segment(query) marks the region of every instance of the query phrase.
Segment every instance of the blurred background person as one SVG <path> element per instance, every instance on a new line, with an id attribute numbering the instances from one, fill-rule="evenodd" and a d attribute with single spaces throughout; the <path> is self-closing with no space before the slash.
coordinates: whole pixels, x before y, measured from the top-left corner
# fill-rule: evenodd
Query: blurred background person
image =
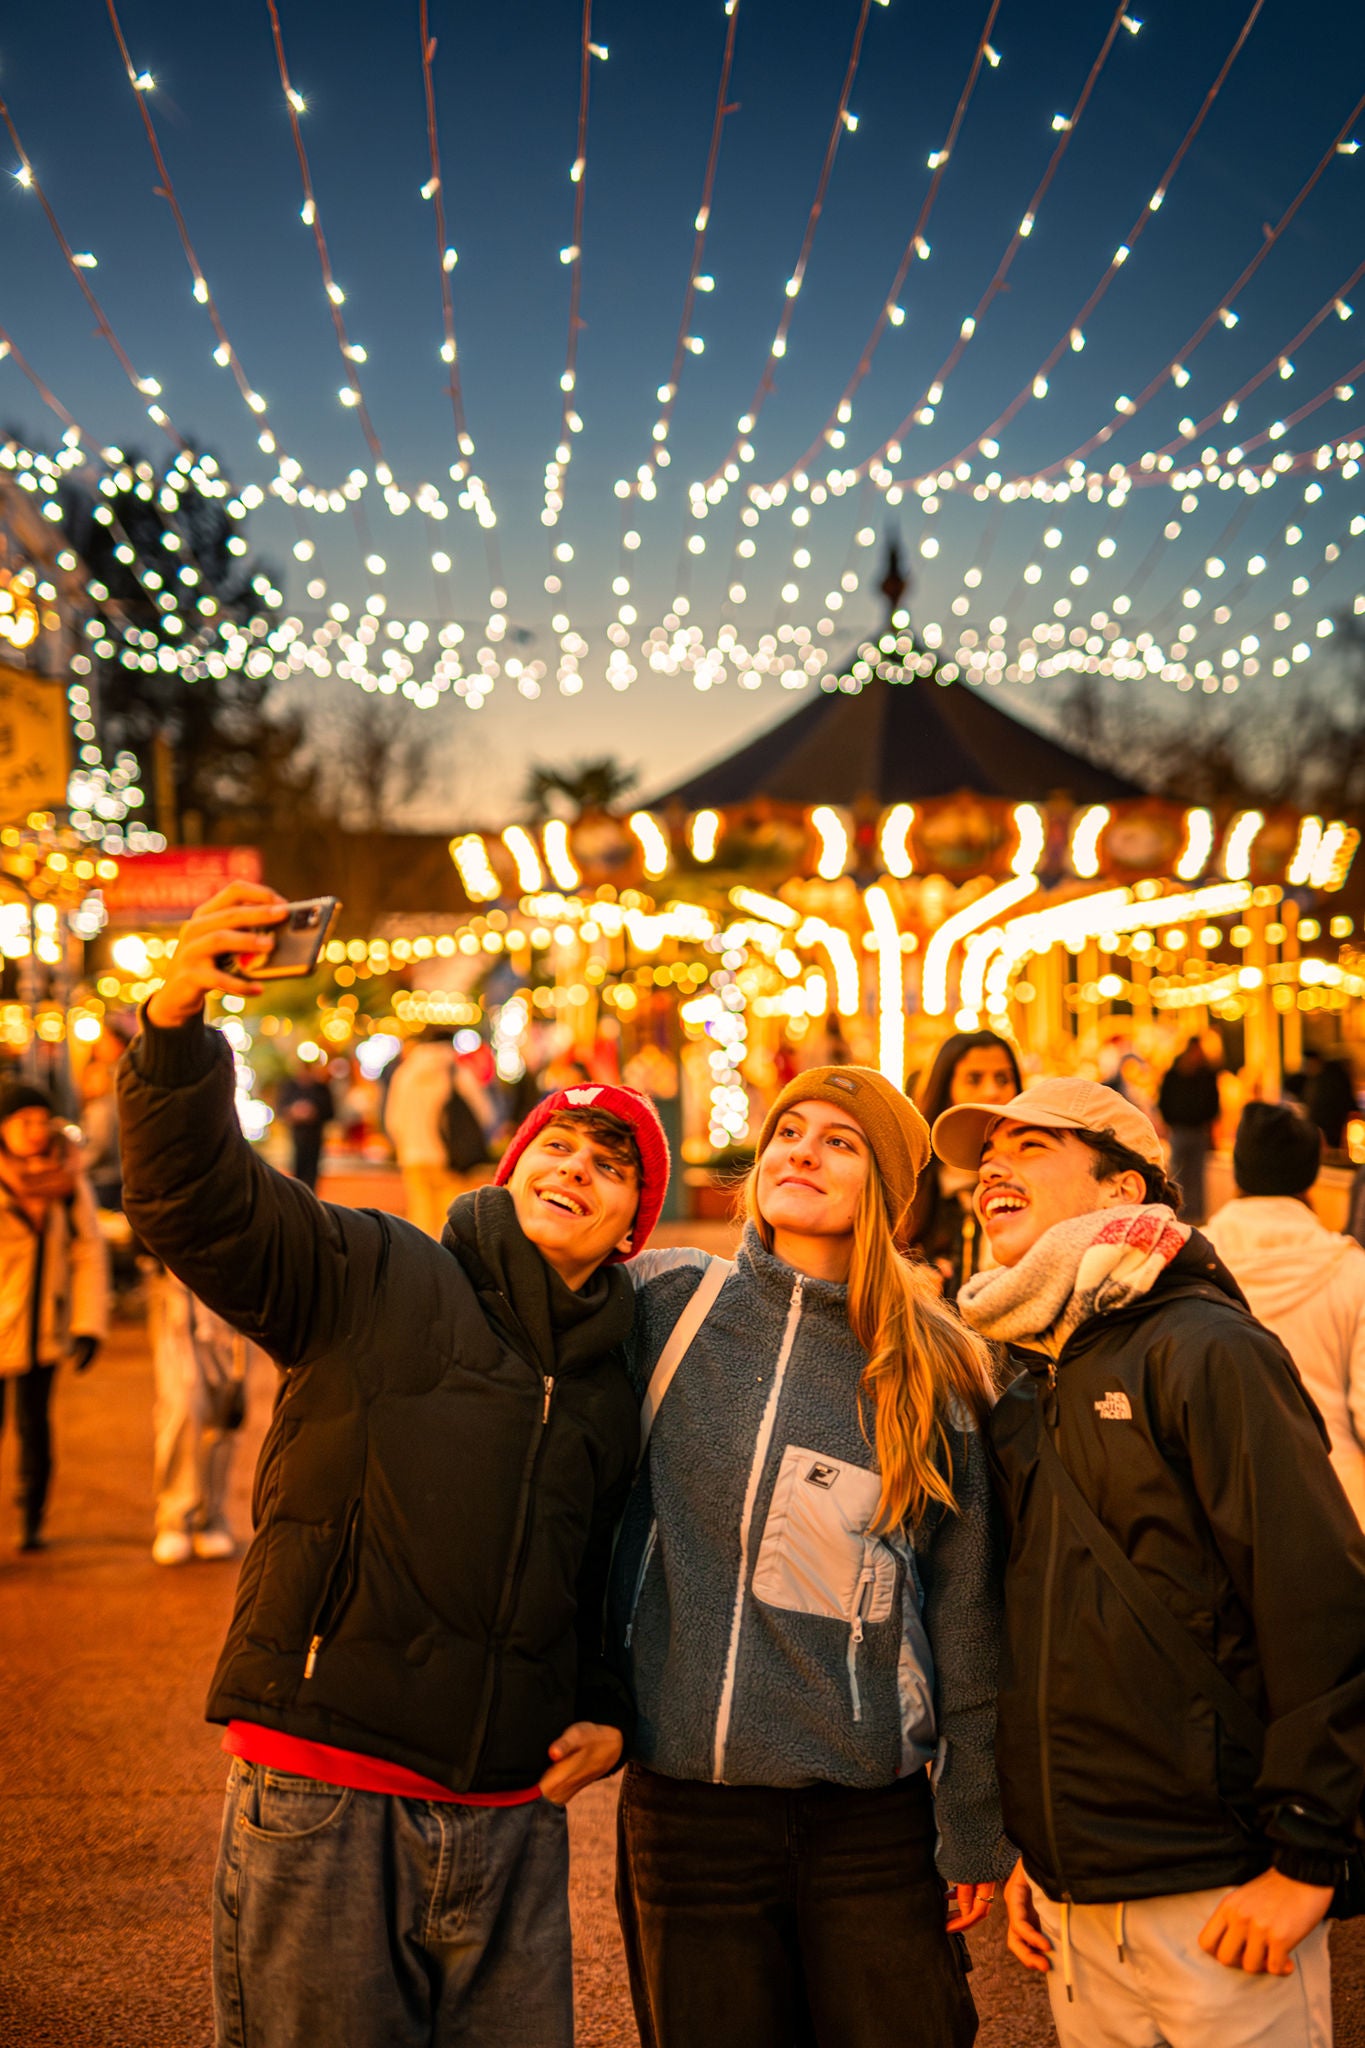
<path id="1" fill-rule="evenodd" d="M 450 1204 L 460 1193 L 490 1177 L 486 1136 L 494 1116 L 487 1096 L 456 1055 L 450 1034 L 432 1026 L 406 1045 L 388 1087 L 384 1110 L 385 1130 L 393 1146 L 403 1180 L 408 1219 L 434 1238 L 441 1238 Z"/>
<path id="2" fill-rule="evenodd" d="M 148 1288 L 148 1322 L 156 1384 L 154 1415 L 154 1480 L 156 1496 L 156 1526 L 152 1555 L 158 1565 L 231 1558 L 236 1548 L 226 1512 L 233 1451 L 244 1419 L 248 1345 L 244 1338 L 198 1300 L 182 1282 L 149 1259 L 151 1271 Z"/>
<path id="3" fill-rule="evenodd" d="M 1221 1108 L 1216 1071 L 1207 1058 L 1200 1040 L 1195 1036 L 1188 1041 L 1161 1081 L 1157 1108 L 1170 1136 L 1169 1177 L 1179 1184 L 1182 1193 L 1181 1218 L 1188 1223 L 1202 1225 L 1207 1211 L 1206 1162 L 1212 1143 L 1212 1130 Z"/>
<path id="4" fill-rule="evenodd" d="M 1137 1051 L 1129 1038 L 1120 1037 L 1111 1040 L 1101 1052 L 1098 1076 L 1100 1081 L 1141 1111 L 1156 1127 L 1158 1114 L 1152 1090 L 1152 1074 L 1147 1062 Z"/>
<path id="5" fill-rule="evenodd" d="M 325 1131 L 336 1115 L 335 1100 L 324 1067 L 309 1065 L 300 1058 L 280 1085 L 276 1103 L 276 1114 L 288 1127 L 291 1139 L 293 1176 L 315 1192 Z"/>
<path id="6" fill-rule="evenodd" d="M 964 1280 L 993 1261 L 973 1207 L 977 1176 L 951 1167 L 934 1157 L 921 1174 L 910 1219 L 908 1237 L 911 1253 L 918 1252 L 942 1278 L 944 1296 L 952 1301 Z M 914 1099 L 930 1129 L 939 1113 L 959 1103 L 1005 1104 L 1023 1090 L 1017 1055 L 1007 1040 L 990 1030 L 955 1033 L 942 1043 Z"/>
<path id="7" fill-rule="evenodd" d="M 1241 1287 L 1255 1316 L 1284 1342 L 1327 1428 L 1332 1462 L 1358 1520 L 1365 1528 L 1365 1251 L 1350 1237 L 1328 1232 L 1311 1209 L 1307 1197 L 1320 1171 L 1322 1144 L 1318 1128 L 1289 1105 L 1251 1101 L 1243 1112 L 1232 1153 L 1237 1198 L 1225 1205 L 1205 1227 L 1205 1233 Z"/>
<path id="8" fill-rule="evenodd" d="M 108 1259 L 90 1186 L 79 1168 L 77 1151 L 57 1122 L 50 1097 L 26 1082 L 12 1080 L 0 1090 L 0 1422 L 7 1388 L 12 1390 L 19 1449 L 19 1501 L 22 1517 L 20 1550 L 35 1551 L 45 1547 L 42 1530 L 52 1471 L 50 1400 L 58 1363 L 69 1360 L 79 1373 L 89 1369 L 108 1327 Z"/>
<path id="9" fill-rule="evenodd" d="M 1302 1075 L 1296 1077 L 1299 1086 L 1296 1091 L 1309 1119 L 1321 1131 L 1325 1145 L 1332 1153 L 1344 1150 L 1346 1125 L 1357 1110 L 1354 1082 L 1348 1059 L 1330 1057 L 1311 1049 L 1305 1053 Z"/>

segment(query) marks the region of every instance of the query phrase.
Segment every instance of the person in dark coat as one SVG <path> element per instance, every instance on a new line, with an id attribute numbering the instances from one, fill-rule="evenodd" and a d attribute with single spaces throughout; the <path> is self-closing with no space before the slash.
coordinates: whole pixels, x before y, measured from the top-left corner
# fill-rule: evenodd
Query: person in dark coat
<path id="1" fill-rule="evenodd" d="M 923 1258 L 941 1280 L 945 1299 L 955 1300 L 959 1287 L 991 1256 L 973 1206 L 977 1176 L 957 1171 L 932 1158 L 920 1176 L 908 1230 L 909 1249 Z M 991 1030 L 953 1033 L 941 1043 L 928 1073 L 913 1099 L 929 1127 L 945 1109 L 957 1103 L 1003 1103 L 1023 1091 L 1017 1055 L 1010 1042 Z"/>
<path id="2" fill-rule="evenodd" d="M 1009 1529 L 997 1753 L 1006 1829 L 1023 1856 L 1006 1889 L 1011 1951 L 1028 1967 L 1047 1972 L 1060 2048 L 1165 2042 L 1172 2048 L 1306 2048 L 1332 2038 L 1326 1918 L 1356 1845 L 1365 1779 L 1365 1542 L 1331 1466 L 1325 1430 L 1281 1342 L 1254 1320 L 1235 1282 L 1204 1237 L 1176 1219 L 1156 1131 L 1140 1112 L 1097 1083 L 1051 1080 L 1001 1109 L 951 1108 L 932 1134 L 941 1158 L 980 1172 L 977 1206 L 999 1263 L 962 1288 L 957 1309 L 978 1334 L 1007 1346 L 1016 1374 L 991 1416 L 987 1437 Z"/>
<path id="3" fill-rule="evenodd" d="M 255 1479 L 255 1529 L 207 1707 L 233 1757 L 214 1895 L 214 1988 L 219 2042 L 388 2048 L 467 2038 L 486 2048 L 573 2048 L 565 1802 L 617 1764 L 634 1721 L 628 1694 L 604 1659 L 603 1610 L 612 1535 L 639 1457 L 639 1413 L 621 1352 L 634 1316 L 632 1287 L 618 1263 L 649 1238 L 667 1187 L 668 1149 L 649 1102 L 623 1088 L 590 1085 L 547 1099 L 512 1139 L 496 1185 L 460 1197 L 439 1243 L 400 1217 L 324 1204 L 256 1155 L 237 1125 L 230 1048 L 202 1019 L 209 991 L 260 992 L 217 960 L 251 953 L 288 907 L 272 889 L 238 882 L 192 916 L 120 1071 L 127 1215 L 142 1241 L 197 1297 L 276 1360 L 284 1378 Z"/>
<path id="4" fill-rule="evenodd" d="M 308 1066 L 301 1059 L 280 1086 L 276 1106 L 277 1114 L 288 1127 L 291 1139 L 293 1175 L 311 1191 L 316 1189 L 325 1130 L 336 1114 L 333 1092 L 323 1070 Z"/>
<path id="5" fill-rule="evenodd" d="M 1306 1114 L 1322 1133 L 1324 1142 L 1329 1150 L 1339 1152 L 1344 1148 L 1346 1124 L 1357 1112 L 1356 1093 L 1348 1061 L 1311 1052 L 1305 1058 L 1305 1077 L 1302 1098 Z"/>
<path id="6" fill-rule="evenodd" d="M 1181 1191 L 1181 1216 L 1193 1225 L 1203 1221 L 1206 1214 L 1205 1168 L 1212 1141 L 1212 1130 L 1221 1108 L 1216 1072 L 1206 1057 L 1200 1039 L 1191 1037 L 1161 1081 L 1158 1102 L 1159 1113 L 1170 1134 L 1170 1175 Z"/>

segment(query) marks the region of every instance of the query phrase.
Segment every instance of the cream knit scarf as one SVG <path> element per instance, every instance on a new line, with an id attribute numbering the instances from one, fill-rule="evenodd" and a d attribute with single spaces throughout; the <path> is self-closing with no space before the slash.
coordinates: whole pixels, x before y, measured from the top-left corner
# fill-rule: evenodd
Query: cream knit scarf
<path id="1" fill-rule="evenodd" d="M 1147 1293 L 1190 1236 L 1190 1226 L 1178 1222 L 1168 1205 L 1123 1205 L 1067 1219 L 1048 1228 L 1016 1265 L 991 1268 L 966 1281 L 956 1301 L 964 1321 L 982 1336 L 998 1342 L 1050 1340 L 1058 1349 L 1085 1320 L 1123 1307 Z"/>

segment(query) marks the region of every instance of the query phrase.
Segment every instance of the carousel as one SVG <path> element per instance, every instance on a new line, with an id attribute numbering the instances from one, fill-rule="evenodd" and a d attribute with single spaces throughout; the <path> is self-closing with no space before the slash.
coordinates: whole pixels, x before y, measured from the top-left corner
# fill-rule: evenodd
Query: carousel
<path id="1" fill-rule="evenodd" d="M 460 833 L 449 842 L 449 896 L 437 912 L 388 916 L 372 931 L 330 941 L 323 987 L 233 1023 L 240 1051 L 363 1050 L 367 1037 L 394 1041 L 431 1025 L 479 1034 L 508 1084 L 525 1073 L 620 1075 L 666 1102 L 686 1161 L 706 1166 L 740 1151 L 786 1073 L 824 1057 L 869 1063 L 900 1084 L 925 1065 L 945 1031 L 990 1024 L 1016 1040 L 1028 1071 L 1097 1073 L 1116 1043 L 1163 1067 L 1189 1036 L 1213 1033 L 1241 1093 L 1273 1096 L 1302 1059 L 1305 1024 L 1318 1012 L 1333 1039 L 1357 1036 L 1365 969 L 1352 944 L 1353 920 L 1332 907 L 1349 874 L 1359 835 L 1347 822 L 1272 810 L 1215 811 L 1161 801 L 1032 731 L 891 628 L 846 674 L 752 742 L 640 809 Z M 137 1000 L 152 984 L 169 940 L 129 934 L 116 942 L 99 998 Z"/>

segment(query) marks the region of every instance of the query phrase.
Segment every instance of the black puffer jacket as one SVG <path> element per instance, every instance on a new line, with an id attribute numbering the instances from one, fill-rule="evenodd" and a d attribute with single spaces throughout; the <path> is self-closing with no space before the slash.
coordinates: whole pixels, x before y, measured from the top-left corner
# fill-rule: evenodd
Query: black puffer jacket
<path id="1" fill-rule="evenodd" d="M 196 1024 L 168 1032 L 144 1025 L 120 1075 L 126 1210 L 138 1235 L 203 1300 L 264 1347 L 285 1373 L 255 1482 L 254 1539 L 242 1568 L 234 1615 L 210 1694 L 209 1719 L 242 1719 L 401 1764 L 457 1791 L 507 1791 L 533 1784 L 547 1767 L 547 1745 L 578 1717 L 632 1729 L 628 1695 L 602 1663 L 601 1620 L 611 1538 L 638 1454 L 638 1410 L 619 1350 L 602 1351 L 604 1331 L 619 1345 L 631 1326 L 631 1285 L 618 1267 L 592 1282 L 595 1313 L 553 1300 L 557 1280 L 518 1231 L 507 1191 L 487 1188 L 460 1201 L 461 1245 L 439 1245 L 398 1218 L 326 1205 L 255 1157 L 236 1124 L 231 1054 L 220 1035 Z M 508 1230 L 515 1234 L 512 1263 L 551 1293 L 511 1306 L 505 1288 Z"/>
<path id="2" fill-rule="evenodd" d="M 1053 1898 L 1106 1903 L 1243 1882 L 1271 1864 L 1306 1882 L 1333 1883 L 1354 1840 L 1365 1784 L 1365 1544 L 1328 1460 L 1322 1428 L 1282 1345 L 1252 1318 L 1230 1274 L 1196 1232 L 1145 1300 L 1081 1325 L 1052 1368 L 1043 1354 L 1016 1352 L 1021 1372 L 996 1407 L 988 1435 L 1011 1534 L 1005 1601 L 1007 1646 L 999 1691 L 997 1753 L 1006 1831 L 1021 1847 L 1029 1874 Z M 1083 1544 L 1037 1470 L 1039 1431 L 1045 1425 L 1091 1507 L 1156 1592 L 1269 1727 L 1261 1770 L 1149 1639 Z"/>

